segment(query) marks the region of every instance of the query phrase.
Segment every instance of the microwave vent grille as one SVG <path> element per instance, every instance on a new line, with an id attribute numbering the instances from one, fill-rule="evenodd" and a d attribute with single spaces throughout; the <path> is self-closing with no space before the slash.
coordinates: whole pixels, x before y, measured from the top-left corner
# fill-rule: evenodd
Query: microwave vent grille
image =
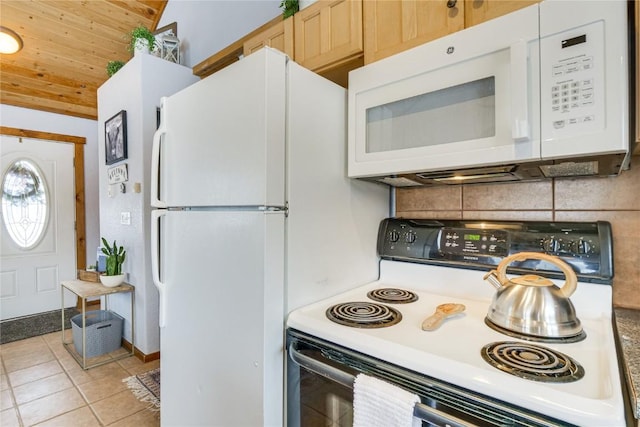
<path id="1" fill-rule="evenodd" d="M 424 185 L 422 183 L 405 177 L 389 176 L 376 179 L 377 182 L 397 187 L 412 187 Z"/>
<path id="2" fill-rule="evenodd" d="M 475 176 L 484 175 L 484 176 L 491 175 L 509 174 L 515 170 L 515 166 L 511 165 L 507 165 L 503 166 L 495 166 L 479 168 L 474 168 L 455 171 L 445 171 L 423 172 L 415 175 L 421 178 L 438 180 L 451 179 L 457 177 Z"/>
<path id="3" fill-rule="evenodd" d="M 565 162 L 557 164 L 539 166 L 546 177 L 550 178 L 557 177 L 586 176 L 598 175 L 598 161 L 588 161 L 584 162 Z"/>

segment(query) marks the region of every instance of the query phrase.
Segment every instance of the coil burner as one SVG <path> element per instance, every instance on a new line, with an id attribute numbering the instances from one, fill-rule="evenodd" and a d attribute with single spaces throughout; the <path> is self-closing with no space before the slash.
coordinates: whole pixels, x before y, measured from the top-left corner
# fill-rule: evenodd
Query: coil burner
<path id="1" fill-rule="evenodd" d="M 402 319 L 401 313 L 395 309 L 381 304 L 366 302 L 347 302 L 334 305 L 327 309 L 326 316 L 332 321 L 342 325 L 360 328 L 380 328 L 394 325 Z"/>
<path id="2" fill-rule="evenodd" d="M 401 289 L 393 288 L 383 288 L 370 291 L 367 295 L 370 299 L 380 302 L 389 303 L 393 303 L 402 304 L 414 302 L 418 300 L 418 296 L 414 293 L 410 291 Z"/>
<path id="3" fill-rule="evenodd" d="M 570 357 L 562 353 L 543 347 L 528 343 L 516 342 L 495 342 L 482 347 L 481 354 L 482 358 L 496 368 L 513 375 L 526 379 L 543 382 L 565 383 L 577 381 L 583 377 L 585 373 L 583 367 Z"/>

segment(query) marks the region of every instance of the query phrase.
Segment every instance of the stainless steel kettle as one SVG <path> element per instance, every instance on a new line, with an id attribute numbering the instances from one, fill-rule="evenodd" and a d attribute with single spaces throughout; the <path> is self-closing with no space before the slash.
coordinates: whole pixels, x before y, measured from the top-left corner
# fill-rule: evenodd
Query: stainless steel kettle
<path id="1" fill-rule="evenodd" d="M 577 337 L 583 334 L 581 323 L 576 315 L 575 309 L 569 298 L 577 288 L 577 276 L 570 266 L 559 258 L 547 254 L 531 252 L 522 252 L 504 258 L 495 270 L 490 271 L 483 277 L 498 290 L 494 296 L 487 315 L 487 323 L 517 334 L 528 335 L 545 338 L 566 338 Z M 506 269 L 509 264 L 515 261 L 523 261 L 529 259 L 537 259 L 547 261 L 559 267 L 565 277 L 565 284 L 559 288 L 551 280 L 536 275 L 530 274 L 510 279 L 506 275 Z"/>

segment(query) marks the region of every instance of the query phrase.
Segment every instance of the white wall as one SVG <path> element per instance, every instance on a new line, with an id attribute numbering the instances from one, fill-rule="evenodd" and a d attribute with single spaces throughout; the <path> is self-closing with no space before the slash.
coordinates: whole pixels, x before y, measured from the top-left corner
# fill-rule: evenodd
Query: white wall
<path id="1" fill-rule="evenodd" d="M 122 110 L 126 111 L 127 133 L 127 159 L 110 165 L 105 165 L 105 150 L 99 150 L 100 233 L 110 242 L 114 240 L 128 252 L 122 271 L 128 274 L 127 282 L 135 286 L 135 346 L 147 355 L 160 350 L 158 291 L 152 281 L 149 244 L 150 224 L 150 172 L 152 140 L 156 127 L 156 108 L 160 106 L 160 98 L 174 93 L 198 80 L 190 68 L 178 65 L 150 55 L 143 54 L 134 57 L 120 70 L 98 89 L 98 105 L 100 130 L 98 137 L 100 147 L 104 145 L 104 122 Z M 109 296 L 109 307 L 125 318 L 124 336 L 130 343 L 130 301 L 128 293 Z M 110 168 L 127 164 L 128 180 L 125 184 L 125 193 L 121 193 L 118 185 L 109 185 L 107 173 Z M 123 212 L 130 213 L 130 224 L 123 224 L 120 217 Z M 140 192 L 134 192 L 134 183 L 140 183 Z"/>
<path id="2" fill-rule="evenodd" d="M 282 13 L 279 7 L 280 0 L 169 0 L 157 28 L 177 22 L 178 37 L 181 41 L 182 64 L 192 67 Z"/>
<path id="3" fill-rule="evenodd" d="M 98 130 L 97 121 L 50 113 L 0 104 L 0 122 L 2 126 L 82 137 L 86 138 L 86 144 L 84 150 L 85 176 L 86 241 L 86 257 L 87 265 L 95 264 L 96 258 L 96 250 L 99 245 L 99 206 L 98 183 Z"/>

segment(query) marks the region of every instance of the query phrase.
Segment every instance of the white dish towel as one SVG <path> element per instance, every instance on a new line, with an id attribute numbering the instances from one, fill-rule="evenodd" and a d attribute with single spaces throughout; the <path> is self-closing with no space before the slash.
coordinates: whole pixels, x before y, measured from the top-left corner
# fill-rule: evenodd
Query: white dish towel
<path id="1" fill-rule="evenodd" d="M 414 405 L 419 401 L 418 396 L 391 384 L 363 374 L 358 374 L 354 382 L 354 427 L 419 427 L 421 423 L 420 419 L 413 416 Z"/>

